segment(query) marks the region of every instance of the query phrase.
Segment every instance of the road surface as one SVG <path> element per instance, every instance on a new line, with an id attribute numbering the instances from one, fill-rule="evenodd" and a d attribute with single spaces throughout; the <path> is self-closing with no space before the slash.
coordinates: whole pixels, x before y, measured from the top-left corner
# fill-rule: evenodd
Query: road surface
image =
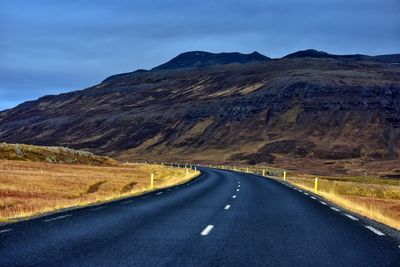
<path id="1" fill-rule="evenodd" d="M 0 266 L 203 266 L 400 266 L 400 249 L 398 241 L 354 215 L 349 214 L 312 195 L 308 195 L 293 188 L 276 181 L 252 175 L 221 170 L 202 168 L 203 175 L 190 183 L 141 196 L 96 206 L 67 211 L 0 227 Z"/>

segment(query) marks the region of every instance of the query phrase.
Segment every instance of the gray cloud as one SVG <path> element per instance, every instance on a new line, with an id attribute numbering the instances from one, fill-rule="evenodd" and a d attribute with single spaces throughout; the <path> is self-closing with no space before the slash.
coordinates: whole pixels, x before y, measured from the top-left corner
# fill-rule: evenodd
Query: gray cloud
<path id="1" fill-rule="evenodd" d="M 140 68 L 150 68 L 162 63 L 181 52 L 192 50 L 203 50 L 215 52 L 228 51 L 251 52 L 256 50 L 269 56 L 278 57 L 297 50 L 312 48 L 340 54 L 359 53 L 374 54 L 397 53 L 400 40 L 400 6 L 399 0 L 321 0 L 317 1 L 309 0 L 244 1 L 234 0 L 208 1 L 175 0 L 137 1 L 120 0 L 112 1 L 105 0 L 67 1 L 40 0 L 32 1 L 13 0 L 0 2 L 0 109 L 11 107 L 21 102 L 47 94 L 79 89 L 95 84 L 111 74 L 130 71 Z"/>

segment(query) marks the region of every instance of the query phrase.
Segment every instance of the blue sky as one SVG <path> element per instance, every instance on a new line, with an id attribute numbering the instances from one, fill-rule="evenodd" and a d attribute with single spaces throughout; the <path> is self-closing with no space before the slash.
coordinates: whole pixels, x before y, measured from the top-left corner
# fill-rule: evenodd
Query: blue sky
<path id="1" fill-rule="evenodd" d="M 374 55 L 379 54 L 400 53 L 400 0 L 277 0 L 273 1 L 229 0 L 198 1 L 186 0 L 155 0 L 151 1 L 107 0 L 5 0 L 0 2 L 0 110 L 12 107 L 24 101 L 35 99 L 43 95 L 60 93 L 84 88 L 95 84 L 112 74 L 132 71 L 139 68 L 151 68 L 164 62 L 182 52 L 194 50 L 201 50 L 213 52 L 234 51 L 246 53 L 257 51 L 271 57 L 280 57 L 298 50 L 313 48 L 339 54 L 361 53 Z"/>

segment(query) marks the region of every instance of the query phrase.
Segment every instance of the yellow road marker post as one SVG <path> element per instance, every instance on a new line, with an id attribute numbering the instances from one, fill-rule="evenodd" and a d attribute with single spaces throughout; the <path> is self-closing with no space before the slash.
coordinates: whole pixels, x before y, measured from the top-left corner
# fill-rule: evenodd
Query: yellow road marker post
<path id="1" fill-rule="evenodd" d="M 284 171 L 283 176 L 283 180 L 286 181 L 286 171 Z"/>
<path id="2" fill-rule="evenodd" d="M 318 189 L 318 178 L 315 178 L 314 187 L 314 192 L 317 193 Z"/>
<path id="3" fill-rule="evenodd" d="M 150 189 L 153 189 L 154 187 L 154 175 L 155 174 L 151 173 L 150 182 Z"/>

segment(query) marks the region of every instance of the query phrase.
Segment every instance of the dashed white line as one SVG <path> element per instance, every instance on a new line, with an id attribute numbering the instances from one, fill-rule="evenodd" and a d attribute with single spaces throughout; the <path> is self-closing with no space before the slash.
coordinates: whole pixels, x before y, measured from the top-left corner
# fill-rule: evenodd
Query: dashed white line
<path id="1" fill-rule="evenodd" d="M 121 202 L 121 204 L 125 204 L 132 203 L 132 200 L 128 200 L 130 201 Z"/>
<path id="2" fill-rule="evenodd" d="M 164 192 L 159 192 L 157 193 L 156 194 L 156 195 L 160 195 Z"/>
<path id="3" fill-rule="evenodd" d="M 240 189 L 240 184 L 238 186 Z"/>
<path id="4" fill-rule="evenodd" d="M 314 199 L 315 200 L 317 199 L 313 196 L 310 196 L 310 198 Z"/>
<path id="5" fill-rule="evenodd" d="M 91 211 L 95 211 L 103 209 L 105 207 L 96 207 L 98 208 L 93 208 L 89 210 Z"/>
<path id="6" fill-rule="evenodd" d="M 44 220 L 44 222 L 49 222 L 57 220 L 64 219 L 64 218 L 72 216 L 73 215 L 68 214 L 66 215 L 60 216 Z"/>
<path id="7" fill-rule="evenodd" d="M 298 190 L 300 192 L 304 192 L 302 190 Z"/>
<path id="8" fill-rule="evenodd" d="M 310 194 L 307 193 L 305 193 L 303 194 L 308 196 Z"/>
<path id="9" fill-rule="evenodd" d="M 235 190 L 238 192 L 241 190 L 239 189 Z"/>
<path id="10" fill-rule="evenodd" d="M 4 230 L 0 230 L 0 234 L 3 233 L 9 232 L 13 230 L 11 229 L 2 229 Z"/>
<path id="11" fill-rule="evenodd" d="M 233 195 L 232 198 L 236 198 L 236 195 Z"/>
<path id="12" fill-rule="evenodd" d="M 228 210 L 231 206 L 232 205 L 227 205 L 223 208 L 226 210 Z"/>
<path id="13" fill-rule="evenodd" d="M 170 191 L 172 189 L 168 189 L 165 191 Z"/>
<path id="14" fill-rule="evenodd" d="M 340 212 L 340 210 L 334 207 L 330 207 L 331 209 L 337 212 Z"/>
<path id="15" fill-rule="evenodd" d="M 214 225 L 208 225 L 201 233 L 202 236 L 205 236 L 209 234 L 214 227 Z"/>
<path id="16" fill-rule="evenodd" d="M 380 236 L 384 236 L 385 234 L 371 226 L 365 226 L 365 227 L 376 234 Z"/>
<path id="17" fill-rule="evenodd" d="M 146 197 L 142 197 L 142 199 L 146 199 L 151 197 L 149 196 L 144 196 Z"/>
<path id="18" fill-rule="evenodd" d="M 322 204 L 325 205 L 326 205 L 328 204 L 322 201 L 318 201 Z"/>
<path id="19" fill-rule="evenodd" d="M 358 218 L 355 217 L 349 214 L 345 213 L 344 214 L 344 215 L 352 220 L 357 221 L 358 221 Z"/>

